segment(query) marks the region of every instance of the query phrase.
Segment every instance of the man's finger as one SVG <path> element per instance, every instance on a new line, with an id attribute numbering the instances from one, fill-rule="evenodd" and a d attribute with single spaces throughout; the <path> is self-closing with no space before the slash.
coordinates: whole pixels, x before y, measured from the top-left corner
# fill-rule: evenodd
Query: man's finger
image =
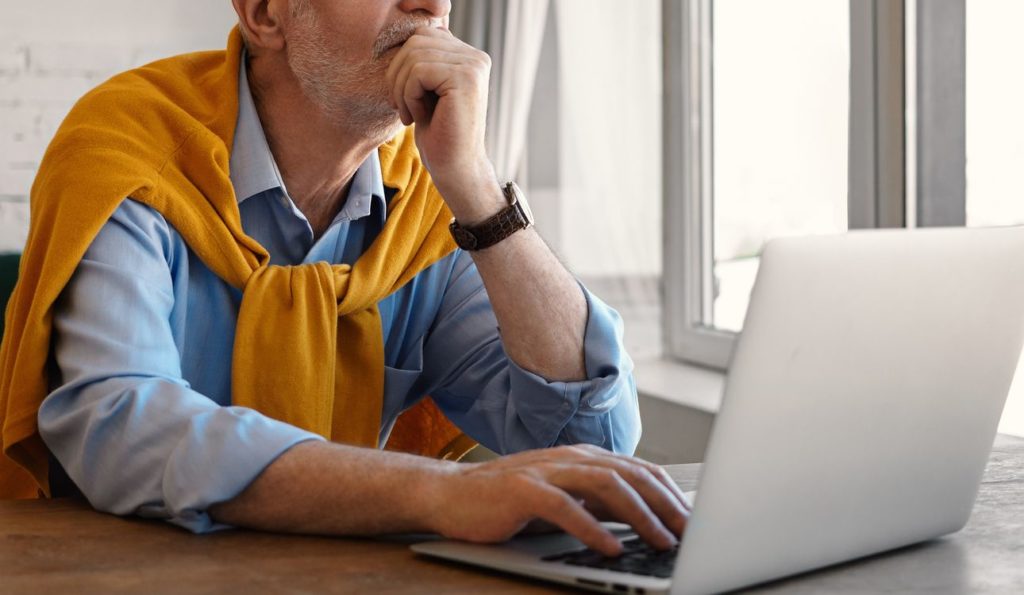
<path id="1" fill-rule="evenodd" d="M 391 60 L 385 73 L 385 83 L 390 91 L 389 96 L 394 107 L 398 110 L 401 121 L 406 125 L 412 124 L 414 120 L 413 114 L 406 103 L 404 96 L 409 70 L 418 62 L 412 58 L 412 53 L 415 48 L 422 47 L 424 40 L 433 45 L 437 46 L 437 40 L 422 37 L 418 38 L 414 35 L 406 41 Z"/>
<path id="2" fill-rule="evenodd" d="M 598 463 L 593 459 L 611 458 L 632 465 L 637 465 L 644 468 L 671 493 L 674 497 L 688 512 L 692 510 L 692 505 L 679 487 L 664 468 L 639 458 L 621 454 L 614 453 L 600 447 L 588 444 L 582 444 L 574 446 L 591 464 Z"/>
<path id="3" fill-rule="evenodd" d="M 640 537 L 656 548 L 667 549 L 676 545 L 677 540 L 634 488 L 613 469 L 587 465 L 580 466 L 564 465 L 548 476 L 550 482 L 573 495 L 580 496 L 589 501 L 593 501 L 620 521 L 630 525 Z"/>
<path id="4" fill-rule="evenodd" d="M 443 64 L 424 62 L 418 62 L 411 67 L 402 94 L 402 100 L 412 116 L 414 122 L 421 124 L 429 124 L 432 106 L 427 105 L 426 98 L 427 94 L 436 91 L 448 77 L 454 74 Z"/>
<path id="5" fill-rule="evenodd" d="M 535 517 L 557 526 L 578 539 L 587 546 L 607 556 L 616 556 L 622 553 L 621 542 L 578 502 L 566 492 L 543 482 L 539 482 L 536 487 L 537 491 L 530 514 Z"/>
<path id="6" fill-rule="evenodd" d="M 461 45 L 457 41 L 414 35 L 404 42 L 392 59 L 385 73 L 385 79 L 390 86 L 394 85 L 398 72 L 407 60 L 410 54 L 417 50 L 435 50 L 455 54 L 460 54 Z"/>
<path id="7" fill-rule="evenodd" d="M 642 463 L 662 485 L 666 487 L 688 512 L 692 512 L 692 504 L 678 485 L 667 471 L 663 467 L 642 460 Z"/>
<path id="8" fill-rule="evenodd" d="M 410 87 L 410 80 L 419 85 L 424 84 L 420 79 L 413 80 L 413 71 L 422 64 L 448 65 L 453 68 L 461 64 L 465 64 L 469 61 L 467 57 L 442 50 L 432 49 L 418 49 L 409 52 L 399 59 L 397 56 L 393 64 L 399 63 L 394 72 L 394 79 L 389 82 L 393 101 L 403 117 L 403 122 L 408 123 L 405 116 L 407 115 L 416 121 L 420 121 L 417 113 L 413 113 L 415 106 L 410 103 L 410 93 L 416 93 L 417 99 L 423 96 L 415 89 Z M 425 89 L 425 91 L 432 91 L 435 89 Z"/>
<path id="9" fill-rule="evenodd" d="M 633 461 L 615 458 L 608 458 L 603 460 L 603 464 L 610 465 L 627 482 L 632 486 L 664 524 L 679 537 L 683 532 L 689 511 L 676 498 L 673 493 L 654 476 L 647 467 L 637 464 Z"/>
<path id="10" fill-rule="evenodd" d="M 606 451 L 608 456 L 627 465 L 640 467 L 644 469 L 669 492 L 672 496 L 687 512 L 691 512 L 691 504 L 682 491 L 664 468 L 660 466 L 638 458 L 609 452 Z"/>

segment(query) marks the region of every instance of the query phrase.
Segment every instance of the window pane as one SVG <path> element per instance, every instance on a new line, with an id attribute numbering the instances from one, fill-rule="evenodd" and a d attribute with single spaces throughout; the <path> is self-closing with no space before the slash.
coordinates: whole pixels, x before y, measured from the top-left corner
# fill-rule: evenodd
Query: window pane
<path id="1" fill-rule="evenodd" d="M 1019 174 L 1024 158 L 1024 82 L 1017 74 L 1024 65 L 1024 38 L 1018 34 L 1024 18 L 1024 4 L 1018 0 L 987 0 L 967 2 L 966 7 L 966 213 L 968 226 L 994 226 L 1024 224 L 1024 181 Z M 1024 436 L 1024 360 L 1022 360 L 1003 413 L 999 431 Z"/>
<path id="2" fill-rule="evenodd" d="M 966 6 L 966 141 L 967 221 L 969 226 L 1024 224 L 1024 179 L 1019 174 L 1024 158 L 1024 79 L 1017 75 L 1024 66 L 1024 37 L 1019 34 L 1024 18 L 1024 3 L 1019 0 L 987 0 L 983 2 L 968 2 Z"/>
<path id="3" fill-rule="evenodd" d="M 771 237 L 842 232 L 847 228 L 847 154 L 849 86 L 849 0 L 714 0 L 713 5 L 713 139 L 714 263 L 715 293 L 712 326 L 727 330 L 740 331 L 764 242 Z"/>

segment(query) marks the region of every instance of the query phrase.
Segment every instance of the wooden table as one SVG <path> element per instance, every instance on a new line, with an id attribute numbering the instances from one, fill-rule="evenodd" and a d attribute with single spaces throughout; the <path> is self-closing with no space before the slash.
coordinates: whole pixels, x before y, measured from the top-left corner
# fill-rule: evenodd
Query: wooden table
<path id="1" fill-rule="evenodd" d="M 375 540 L 324 538 L 278 535 L 240 530 L 197 536 L 161 522 L 120 518 L 92 511 L 85 503 L 74 499 L 0 502 L 0 593 L 183 593 L 270 592 L 309 593 L 465 593 L 469 594 L 565 592 L 546 584 L 417 557 L 407 547 L 416 537 Z M 963 531 L 943 539 L 761 587 L 757 592 L 842 592 L 1001 593 L 1024 592 L 1024 440 L 1000 436 L 997 441 L 971 521 Z M 694 488 L 700 465 L 669 466 L 670 471 L 686 490 Z"/>

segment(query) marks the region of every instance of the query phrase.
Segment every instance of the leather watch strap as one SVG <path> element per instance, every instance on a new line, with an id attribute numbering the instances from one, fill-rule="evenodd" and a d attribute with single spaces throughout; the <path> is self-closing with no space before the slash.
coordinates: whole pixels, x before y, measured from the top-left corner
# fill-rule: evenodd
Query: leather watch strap
<path id="1" fill-rule="evenodd" d="M 454 218 L 450 224 L 450 230 L 458 246 L 463 249 L 471 251 L 484 249 L 496 244 L 520 230 L 530 227 L 533 222 L 524 199 L 515 184 L 510 182 L 503 189 L 510 204 L 499 212 L 479 224 L 469 227 L 463 227 Z"/>

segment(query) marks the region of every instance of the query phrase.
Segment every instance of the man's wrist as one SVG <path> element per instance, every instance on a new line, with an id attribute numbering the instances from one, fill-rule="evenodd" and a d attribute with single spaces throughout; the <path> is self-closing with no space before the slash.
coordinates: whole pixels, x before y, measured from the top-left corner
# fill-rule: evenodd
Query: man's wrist
<path id="1" fill-rule="evenodd" d="M 413 525 L 424 531 L 445 535 L 445 508 L 451 504 L 450 498 L 446 495 L 451 487 L 450 483 L 457 478 L 461 466 L 476 465 L 472 463 L 457 463 L 449 461 L 430 461 L 431 464 L 422 467 L 418 469 L 412 482 L 412 493 L 414 497 L 410 499 L 410 504 L 413 508 L 409 513 L 413 520 Z"/>
<path id="2" fill-rule="evenodd" d="M 506 208 L 508 204 L 499 186 L 495 184 L 494 188 L 481 188 L 479 194 L 476 194 L 477 200 L 455 206 L 448 204 L 456 220 L 462 227 L 473 227 L 486 221 Z"/>
<path id="3" fill-rule="evenodd" d="M 469 177 L 463 177 L 457 184 L 448 184 L 436 178 L 434 182 L 456 220 L 464 227 L 470 227 L 483 222 L 507 207 L 508 203 L 492 166 L 487 161 L 486 165 L 476 168 L 482 172 Z"/>

